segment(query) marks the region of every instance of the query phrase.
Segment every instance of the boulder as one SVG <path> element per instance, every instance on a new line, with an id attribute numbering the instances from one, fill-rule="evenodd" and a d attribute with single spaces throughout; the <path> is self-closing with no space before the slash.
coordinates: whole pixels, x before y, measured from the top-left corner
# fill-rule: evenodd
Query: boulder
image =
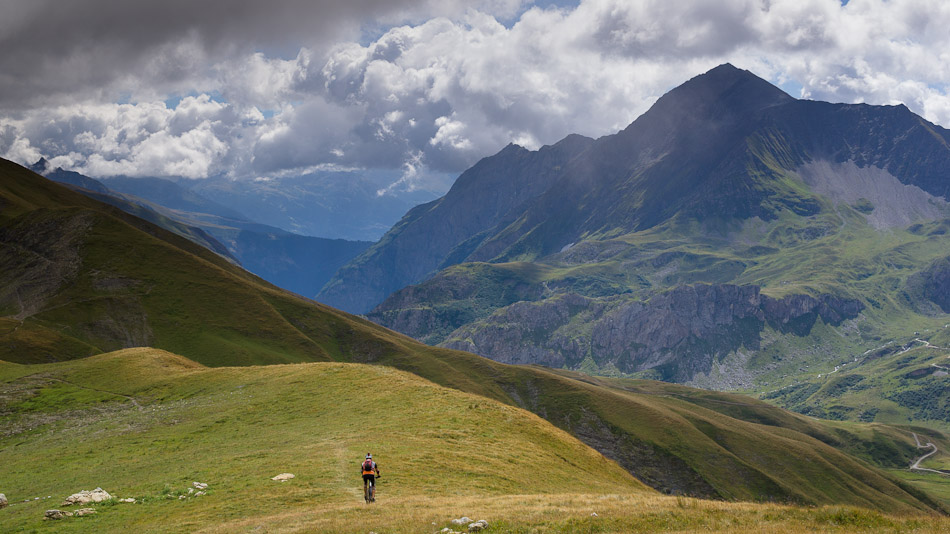
<path id="1" fill-rule="evenodd" d="M 199 482 L 193 482 L 193 485 L 194 489 L 203 490 L 207 489 L 208 488 L 208 484 Z"/>
<path id="2" fill-rule="evenodd" d="M 0 509 L 1 509 L 8 506 L 8 501 L 5 495 L 1 493 L 0 494 Z"/>
<path id="3" fill-rule="evenodd" d="M 98 512 L 94 509 L 90 508 L 83 508 L 74 512 L 73 515 L 79 517 L 96 514 Z"/>
<path id="4" fill-rule="evenodd" d="M 131 498 L 119 499 L 118 502 L 125 503 L 134 503 L 136 502 L 135 498 L 133 498 L 129 497 Z"/>
<path id="5" fill-rule="evenodd" d="M 112 498 L 112 496 L 101 488 L 98 487 L 91 491 L 84 490 L 69 496 L 63 503 L 62 506 L 68 506 L 76 504 L 83 504 L 96 503 L 108 500 Z"/>
<path id="6" fill-rule="evenodd" d="M 45 513 L 44 519 L 59 520 L 72 516 L 72 513 L 54 509 L 52 510 L 47 510 Z"/>
<path id="7" fill-rule="evenodd" d="M 464 517 L 456 519 L 451 520 L 451 523 L 455 525 L 462 525 L 470 523 L 472 521 L 470 518 L 462 516 Z"/>
<path id="8" fill-rule="evenodd" d="M 468 527 L 469 532 L 478 532 L 484 530 L 488 528 L 488 522 L 484 520 L 480 520 L 469 524 Z"/>
<path id="9" fill-rule="evenodd" d="M 295 475 L 290 473 L 282 473 L 271 478 L 271 480 L 276 481 L 282 482 L 295 478 Z"/>

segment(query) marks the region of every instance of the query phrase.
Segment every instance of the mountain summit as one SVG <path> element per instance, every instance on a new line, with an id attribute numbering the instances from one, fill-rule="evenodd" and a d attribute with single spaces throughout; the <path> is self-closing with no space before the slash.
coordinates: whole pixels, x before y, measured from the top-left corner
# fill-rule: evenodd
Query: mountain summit
<path id="1" fill-rule="evenodd" d="M 440 269 L 467 261 L 537 260 L 580 241 L 622 235 L 672 223 L 693 221 L 714 225 L 757 218 L 768 222 L 787 212 L 800 217 L 815 216 L 822 208 L 812 189 L 827 186 L 848 197 L 827 173 L 817 171 L 814 164 L 852 165 L 864 179 L 877 168 L 892 182 L 915 187 L 932 197 L 950 198 L 944 171 L 950 165 L 949 132 L 918 117 L 903 106 L 847 105 L 798 100 L 751 73 L 726 63 L 688 81 L 661 97 L 654 106 L 622 131 L 593 141 L 576 135 L 534 152 L 512 145 L 465 171 L 445 197 L 413 209 L 376 244 L 337 273 L 317 299 L 352 312 L 365 313 L 397 289 L 425 280 Z M 814 183 L 810 186 L 788 176 L 804 169 Z M 849 173 L 842 166 L 830 174 Z"/>
<path id="2" fill-rule="evenodd" d="M 950 133 L 900 106 L 845 105 L 795 99 L 750 73 L 725 64 L 670 91 L 623 131 L 594 140 L 573 136 L 534 152 L 512 145 L 468 169 L 444 198 L 413 210 L 380 241 L 341 269 L 317 298 L 366 315 L 371 320 L 430 344 L 473 352 L 503 362 L 658 379 L 715 389 L 744 389 L 776 395 L 785 406 L 813 416 L 874 421 L 878 413 L 900 413 L 904 420 L 946 420 L 950 393 L 923 350 L 918 358 L 873 356 L 933 337 L 933 347 L 950 344 L 945 293 L 950 245 Z M 868 388 L 887 394 L 886 409 L 865 403 Z"/>

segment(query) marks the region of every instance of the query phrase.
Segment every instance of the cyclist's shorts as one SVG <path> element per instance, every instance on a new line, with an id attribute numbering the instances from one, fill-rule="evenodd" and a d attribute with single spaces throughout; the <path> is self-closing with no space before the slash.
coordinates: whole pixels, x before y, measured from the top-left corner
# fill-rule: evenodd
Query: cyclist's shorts
<path id="1" fill-rule="evenodd" d="M 375 475 L 371 474 L 365 474 L 363 475 L 362 476 L 364 481 L 364 485 L 368 482 L 374 484 L 375 484 Z"/>

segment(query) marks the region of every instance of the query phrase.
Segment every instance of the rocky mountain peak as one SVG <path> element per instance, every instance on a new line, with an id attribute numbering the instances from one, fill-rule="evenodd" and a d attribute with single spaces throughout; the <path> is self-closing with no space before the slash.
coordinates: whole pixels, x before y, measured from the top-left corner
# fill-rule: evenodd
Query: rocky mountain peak
<path id="1" fill-rule="evenodd" d="M 795 101 L 795 99 L 774 85 L 750 72 L 726 63 L 691 79 L 662 96 L 647 112 L 623 131 L 630 132 L 637 130 L 680 129 L 690 124 L 721 124 L 725 122 L 739 122 L 767 108 Z"/>

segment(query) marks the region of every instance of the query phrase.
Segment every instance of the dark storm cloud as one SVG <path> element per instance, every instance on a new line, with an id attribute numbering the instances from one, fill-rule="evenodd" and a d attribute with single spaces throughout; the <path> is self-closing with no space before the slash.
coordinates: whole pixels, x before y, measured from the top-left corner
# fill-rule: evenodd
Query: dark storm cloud
<path id="1" fill-rule="evenodd" d="M 202 75 L 209 62 L 254 50 L 264 50 L 273 54 L 296 53 L 302 45 L 321 45 L 346 37 L 353 37 L 361 22 L 409 10 L 425 2 L 418 0 L 350 0 L 346 1 L 266 0 L 195 1 L 191 0 L 132 1 L 127 0 L 0 0 L 0 107 L 9 109 L 45 102 L 66 95 L 99 91 L 125 79 L 131 80 L 117 89 L 131 91 L 143 84 L 176 85 Z"/>

